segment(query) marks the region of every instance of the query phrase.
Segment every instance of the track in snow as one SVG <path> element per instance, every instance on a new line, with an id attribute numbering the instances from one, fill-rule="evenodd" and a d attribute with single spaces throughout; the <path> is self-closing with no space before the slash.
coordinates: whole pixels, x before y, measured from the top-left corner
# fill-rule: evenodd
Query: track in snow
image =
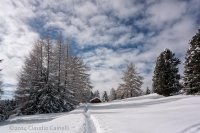
<path id="1" fill-rule="evenodd" d="M 94 124 L 94 123 L 90 117 L 90 115 L 88 113 L 88 104 L 86 104 L 85 111 L 84 110 L 85 119 L 86 123 L 85 121 L 85 132 L 83 133 L 97 133 L 96 128 Z"/>

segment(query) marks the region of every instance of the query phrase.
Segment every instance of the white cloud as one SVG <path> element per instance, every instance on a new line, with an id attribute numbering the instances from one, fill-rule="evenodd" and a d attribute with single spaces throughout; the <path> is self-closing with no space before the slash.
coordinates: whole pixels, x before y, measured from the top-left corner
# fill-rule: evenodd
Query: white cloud
<path id="1" fill-rule="evenodd" d="M 74 40 L 80 49 L 89 48 L 89 50 L 80 55 L 83 56 L 86 63 L 91 66 L 91 79 L 95 88 L 101 91 L 106 90 L 110 91 L 112 87 L 117 88 L 118 84 L 122 82 L 121 78 L 126 65 L 132 60 L 138 68 L 138 70 L 144 77 L 144 84 L 142 88 L 146 89 L 147 86 L 151 88 L 153 72 L 156 59 L 160 52 L 165 48 L 169 48 L 178 55 L 182 61 L 184 59 L 184 55 L 188 46 L 188 42 L 197 31 L 198 23 L 197 19 L 200 14 L 198 10 L 200 7 L 200 3 L 198 0 L 186 1 L 178 1 L 171 0 L 167 1 L 163 0 L 148 0 L 142 3 L 141 1 L 123 0 L 107 1 L 109 0 L 98 0 L 94 1 L 90 0 L 60 0 L 56 1 L 52 0 L 44 0 L 41 2 L 37 0 L 25 1 L 27 0 L 20 0 L 16 1 L 0 1 L 0 16 L 1 20 L 0 25 L 0 58 L 4 59 L 3 63 L 0 66 L 4 70 L 2 71 L 4 82 L 7 84 L 16 84 L 16 76 L 20 69 L 23 63 L 24 56 L 27 55 L 33 43 L 39 36 L 37 32 L 51 28 L 55 28 L 63 30 L 64 36 Z M 180 66 L 180 72 L 183 73 L 183 66 Z M 92 48 L 89 47 L 94 45 L 94 49 Z"/>

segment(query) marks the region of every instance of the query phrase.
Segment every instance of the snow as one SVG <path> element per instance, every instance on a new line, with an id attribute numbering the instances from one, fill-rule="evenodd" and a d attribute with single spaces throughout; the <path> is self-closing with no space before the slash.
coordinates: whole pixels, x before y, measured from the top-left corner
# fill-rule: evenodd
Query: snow
<path id="1" fill-rule="evenodd" d="M 200 50 L 200 47 L 196 47 L 195 51 L 196 50 Z"/>
<path id="2" fill-rule="evenodd" d="M 176 95 L 178 96 L 165 97 L 155 94 L 151 94 L 143 96 L 121 100 L 117 100 L 110 102 L 104 103 L 90 104 L 82 105 L 73 111 L 68 113 L 41 114 L 35 115 L 25 116 L 12 116 L 6 121 L 0 123 L 0 133 L 8 133 L 12 132 L 17 133 L 22 133 L 26 132 L 30 133 L 34 132 L 35 133 L 73 133 L 200 133 L 200 96 Z M 9 128 L 10 126 L 17 127 L 39 127 L 43 126 L 46 127 L 51 128 L 51 126 L 56 127 L 63 127 L 67 130 L 40 130 L 34 131 L 29 129 L 26 131 L 22 130 L 13 132 Z"/>

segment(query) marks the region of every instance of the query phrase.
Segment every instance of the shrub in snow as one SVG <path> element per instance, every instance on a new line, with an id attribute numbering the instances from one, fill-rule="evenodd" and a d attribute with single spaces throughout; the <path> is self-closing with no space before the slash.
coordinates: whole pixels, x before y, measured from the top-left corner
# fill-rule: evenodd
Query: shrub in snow
<path id="1" fill-rule="evenodd" d="M 185 70 L 184 72 L 184 76 L 183 81 L 184 79 L 184 85 L 187 89 L 187 94 L 189 94 L 200 93 L 200 29 L 198 29 L 198 33 L 194 36 L 193 37 L 189 44 L 191 45 L 187 51 L 185 60 L 184 65 Z"/>
<path id="2" fill-rule="evenodd" d="M 179 83 L 180 77 L 179 73 L 178 75 L 178 70 L 177 65 L 181 63 L 180 62 L 179 59 L 174 56 L 176 55 L 169 50 L 170 49 L 165 49 L 159 56 L 157 59 L 156 65 L 154 71 L 154 75 L 152 81 L 153 79 L 153 92 L 157 93 L 161 95 L 168 96 L 172 95 L 172 93 L 178 92 L 181 88 L 181 84 Z"/>

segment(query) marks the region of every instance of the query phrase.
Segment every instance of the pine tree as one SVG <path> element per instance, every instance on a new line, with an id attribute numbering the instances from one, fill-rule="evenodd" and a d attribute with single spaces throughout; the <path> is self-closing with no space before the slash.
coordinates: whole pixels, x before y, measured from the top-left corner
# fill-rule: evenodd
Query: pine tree
<path id="1" fill-rule="evenodd" d="M 2 94 L 3 94 L 2 81 L 0 76 L 0 97 L 1 95 Z M 0 60 L 0 64 L 2 61 L 3 60 Z M 1 72 L 1 68 L 0 70 Z"/>
<path id="2" fill-rule="evenodd" d="M 136 72 L 136 68 L 134 64 L 131 62 L 127 67 L 126 71 L 124 73 L 124 77 L 123 75 L 122 79 L 125 83 L 124 84 L 120 84 L 118 88 L 118 93 L 122 93 L 121 94 L 117 94 L 121 96 L 121 98 L 126 98 L 138 96 L 142 94 L 142 90 L 140 89 L 143 83 L 143 81 L 142 83 L 143 77 L 138 75 L 140 74 Z"/>
<path id="3" fill-rule="evenodd" d="M 100 97 L 100 95 L 98 90 L 96 90 L 95 93 L 95 97 L 101 98 Z"/>
<path id="4" fill-rule="evenodd" d="M 95 96 L 95 95 L 91 90 L 90 92 L 90 96 L 89 100 L 93 99 Z"/>
<path id="5" fill-rule="evenodd" d="M 109 100 L 108 96 L 106 91 L 104 91 L 102 97 L 102 102 L 108 102 Z"/>
<path id="6" fill-rule="evenodd" d="M 184 85 L 187 89 L 188 87 L 187 93 L 189 94 L 193 94 L 199 92 L 200 92 L 200 29 L 198 29 L 198 33 L 194 36 L 193 37 L 189 44 L 191 45 L 187 51 L 185 60 L 184 65 L 185 70 L 184 73 L 184 79 L 183 77 L 184 83 Z"/>
<path id="7" fill-rule="evenodd" d="M 6 109 L 5 104 L 2 103 L 1 96 L 3 94 L 3 90 L 2 85 L 3 83 L 0 78 L 0 122 L 5 120 L 8 119 L 9 116 Z M 0 64 L 2 61 L 3 60 L 0 60 Z M 1 68 L 0 70 L 1 72 Z"/>
<path id="8" fill-rule="evenodd" d="M 116 93 L 113 87 L 110 92 L 109 99 L 111 101 L 115 100 L 116 98 Z"/>
<path id="9" fill-rule="evenodd" d="M 170 49 L 165 49 L 159 56 L 157 59 L 156 66 L 154 70 L 153 83 L 153 91 L 156 93 L 161 94 L 159 95 L 169 96 L 176 92 L 177 92 L 180 90 L 181 86 L 179 82 L 180 78 L 180 74 L 179 76 L 178 71 L 177 65 L 181 63 L 180 62 L 179 59 L 174 56 L 176 55 L 169 50 Z"/>
<path id="10" fill-rule="evenodd" d="M 146 95 L 151 94 L 151 92 L 149 88 L 147 87 L 145 95 L 146 93 Z"/>

